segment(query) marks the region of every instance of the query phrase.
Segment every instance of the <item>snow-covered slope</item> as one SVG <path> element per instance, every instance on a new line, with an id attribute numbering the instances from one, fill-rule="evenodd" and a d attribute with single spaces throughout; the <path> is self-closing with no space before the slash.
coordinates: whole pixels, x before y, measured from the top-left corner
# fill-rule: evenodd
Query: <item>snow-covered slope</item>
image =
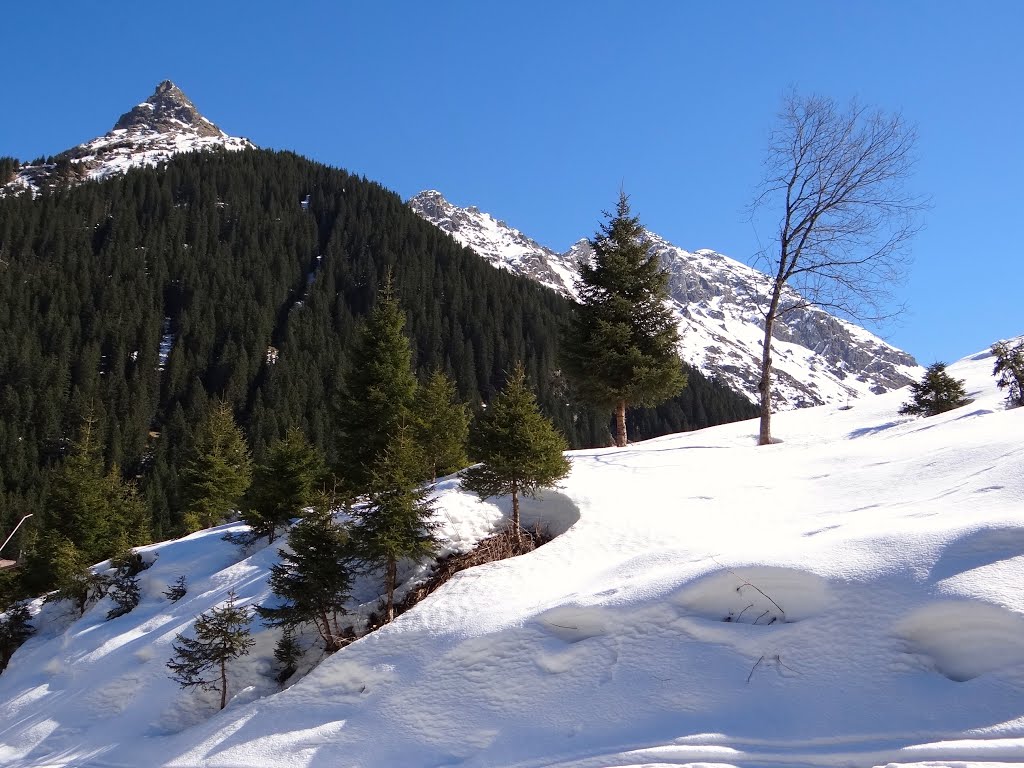
<path id="1" fill-rule="evenodd" d="M 35 190 L 51 184 L 104 178 L 124 172 L 133 167 L 157 165 L 176 153 L 218 148 L 236 150 L 255 147 L 248 139 L 229 136 L 201 114 L 179 88 L 170 81 L 162 81 L 151 97 L 122 116 L 108 133 L 65 151 L 54 157 L 53 162 L 24 165 L 0 193 L 28 188 Z"/>
<path id="2" fill-rule="evenodd" d="M 683 357 L 709 375 L 714 375 L 756 401 L 763 330 L 760 305 L 769 288 L 768 278 L 757 270 L 708 249 L 690 253 L 648 231 L 650 245 L 670 274 L 670 293 L 680 320 Z M 921 369 L 913 358 L 860 327 L 815 308 L 791 312 L 778 322 L 775 329 L 776 407 L 783 409 L 831 403 L 841 404 L 866 394 L 884 392 L 903 387 L 920 376 Z M 438 191 L 427 191 L 409 200 L 412 209 L 500 268 L 511 270 L 572 296 L 576 262 L 589 256 L 589 243 L 582 239 L 564 254 L 558 254 L 476 208 L 460 208 L 447 201 Z"/>
<path id="3" fill-rule="evenodd" d="M 49 605 L 39 634 L 21 648 L 0 680 L 0 764 L 14 766 L 420 766 L 605 768 L 635 766 L 1006 766 L 1024 763 L 1024 408 L 1007 410 L 991 376 L 993 357 L 983 351 L 948 367 L 965 381 L 973 403 L 941 416 L 917 420 L 897 415 L 907 391 L 779 414 L 774 424 L 781 444 L 757 448 L 755 421 L 731 424 L 614 449 L 575 452 L 565 486 L 530 503 L 531 515 L 552 520 L 562 536 L 527 556 L 465 571 L 392 624 L 336 653 L 282 693 L 271 679 L 273 632 L 260 629 L 254 653 L 231 669 L 237 692 L 224 712 L 217 712 L 215 698 L 178 690 L 164 669 L 173 637 L 234 588 L 245 603 L 265 601 L 273 548 L 242 557 L 213 530 L 146 549 L 155 566 L 143 573 L 144 601 L 130 614 L 107 622 L 103 602 L 71 624 L 62 624 Z M 462 493 L 453 478 L 438 489 L 439 515 L 453 548 L 469 546 L 508 513 L 507 500 L 483 504 Z M 159 593 L 182 572 L 192 585 L 186 599 L 171 605 Z"/>

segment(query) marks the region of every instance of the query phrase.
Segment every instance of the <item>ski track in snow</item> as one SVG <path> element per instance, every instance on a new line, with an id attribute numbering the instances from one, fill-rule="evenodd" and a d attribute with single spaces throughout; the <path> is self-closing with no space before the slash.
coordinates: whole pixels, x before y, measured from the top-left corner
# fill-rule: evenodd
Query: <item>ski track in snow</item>
<path id="1" fill-rule="evenodd" d="M 744 422 L 608 449 L 572 452 L 573 472 L 561 488 L 524 503 L 524 521 L 548 520 L 559 537 L 529 555 L 464 571 L 400 619 L 325 660 L 283 692 L 272 679 L 275 632 L 254 624 L 256 648 L 232 667 L 232 697 L 226 710 L 218 713 L 216 695 L 179 691 L 164 669 L 174 636 L 234 589 L 244 605 L 269 600 L 266 579 L 277 545 L 243 554 L 219 538 L 231 525 L 142 549 L 155 565 L 141 574 L 143 601 L 128 615 L 106 622 L 107 600 L 72 622 L 51 604 L 35 618 L 40 631 L 19 650 L 0 680 L 0 766 L 348 766 L 572 768 L 823 766 L 1001 766 L 1024 764 L 1024 409 L 1007 410 L 991 376 L 992 358 L 981 352 L 948 368 L 966 381 L 972 404 L 931 419 L 910 419 L 896 414 L 908 392 L 866 397 L 847 409 L 825 405 L 775 416 L 776 446 L 755 447 L 756 422 Z M 508 518 L 508 499 L 479 502 L 450 477 L 435 490 L 447 551 L 464 551 Z M 190 592 L 173 606 L 160 593 L 184 572 Z M 358 585 L 359 600 L 373 607 L 378 586 L 367 578 Z M 420 578 L 424 568 L 406 564 L 405 577 Z"/>

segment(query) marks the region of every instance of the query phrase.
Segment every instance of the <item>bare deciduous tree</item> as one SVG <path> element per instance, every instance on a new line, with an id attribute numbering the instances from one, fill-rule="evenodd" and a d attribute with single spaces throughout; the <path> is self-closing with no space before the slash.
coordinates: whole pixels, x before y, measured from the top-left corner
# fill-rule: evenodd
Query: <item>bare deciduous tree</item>
<path id="1" fill-rule="evenodd" d="M 776 320 L 789 312 L 815 305 L 860 320 L 880 320 L 898 313 L 891 309 L 892 287 L 900 282 L 908 260 L 906 247 L 918 228 L 924 201 L 904 187 L 914 164 L 915 131 L 898 115 L 870 109 L 854 101 L 844 110 L 828 97 L 787 95 L 769 146 L 764 181 L 751 209 L 753 216 L 781 209 L 777 232 L 777 252 L 768 259 L 773 276 L 765 312 L 765 330 L 759 387 L 761 415 L 759 445 L 770 444 L 771 390 L 771 341 Z"/>

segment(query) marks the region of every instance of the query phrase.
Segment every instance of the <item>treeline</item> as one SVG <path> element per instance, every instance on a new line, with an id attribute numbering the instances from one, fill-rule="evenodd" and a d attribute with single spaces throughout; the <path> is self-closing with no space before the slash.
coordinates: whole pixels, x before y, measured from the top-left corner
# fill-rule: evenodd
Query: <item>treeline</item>
<path id="1" fill-rule="evenodd" d="M 579 403 L 558 369 L 559 331 L 571 308 L 565 299 L 527 280 L 497 270 L 410 211 L 397 196 L 373 182 L 285 153 L 249 151 L 182 155 L 158 169 L 141 169 L 110 180 L 0 199 L 0 532 L 9 531 L 25 514 L 34 514 L 18 537 L 45 523 L 52 481 L 87 422 L 91 449 L 99 455 L 105 473 L 136 485 L 144 506 L 148 535 L 161 539 L 184 530 L 183 464 L 215 402 L 226 402 L 244 431 L 255 462 L 266 460 L 269 446 L 297 427 L 332 467 L 342 459 L 345 443 L 340 429 L 351 346 L 387 272 L 392 272 L 412 349 L 413 367 L 422 381 L 435 369 L 455 380 L 459 398 L 475 409 L 492 398 L 516 360 L 522 360 L 541 408 L 574 447 L 610 444 L 608 418 Z M 747 400 L 692 371 L 684 394 L 656 410 L 630 412 L 632 433 L 637 439 L 754 416 Z M 298 202 L 311 195 L 308 211 Z"/>

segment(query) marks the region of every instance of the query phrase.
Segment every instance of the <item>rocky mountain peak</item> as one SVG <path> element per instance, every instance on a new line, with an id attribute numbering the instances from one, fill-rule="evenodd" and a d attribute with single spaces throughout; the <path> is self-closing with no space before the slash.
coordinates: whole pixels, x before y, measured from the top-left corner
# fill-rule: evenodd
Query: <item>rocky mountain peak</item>
<path id="1" fill-rule="evenodd" d="M 179 87 L 169 80 L 164 80 L 156 88 L 152 96 L 121 116 L 114 126 L 113 131 L 125 130 L 132 131 L 143 130 L 159 133 L 187 130 L 200 136 L 222 136 L 222 131 L 210 121 L 201 115 L 195 106 Z"/>
<path id="2" fill-rule="evenodd" d="M 123 173 L 131 168 L 156 165 L 181 152 L 220 150 L 239 150 L 256 147 L 248 139 L 230 136 L 201 114 L 187 96 L 171 80 L 163 80 L 149 98 L 121 116 L 110 131 L 104 135 L 67 149 L 40 162 L 22 165 L 9 183 L 0 186 L 0 196 L 27 190 L 34 193 L 43 188 L 76 183 L 87 180 L 99 180 Z"/>

